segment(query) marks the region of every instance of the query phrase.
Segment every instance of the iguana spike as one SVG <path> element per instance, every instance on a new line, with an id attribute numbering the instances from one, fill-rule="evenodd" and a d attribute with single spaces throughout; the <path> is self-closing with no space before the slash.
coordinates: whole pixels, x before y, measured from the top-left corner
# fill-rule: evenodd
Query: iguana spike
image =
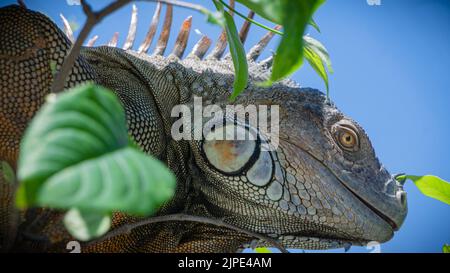
<path id="1" fill-rule="evenodd" d="M 216 44 L 212 51 L 207 57 L 207 59 L 220 59 L 222 56 L 226 48 L 227 43 L 226 32 L 227 31 L 223 30 L 220 35 Z M 233 9 L 234 9 L 235 2 L 234 0 L 230 0 L 229 6 Z M 230 14 L 233 15 L 233 13 L 231 10 Z"/>
<path id="2" fill-rule="evenodd" d="M 267 69 L 270 69 L 272 67 L 273 61 L 273 55 L 271 55 L 271 56 L 265 59 L 258 63 L 258 65 Z"/>
<path id="3" fill-rule="evenodd" d="M 88 47 L 92 47 L 95 43 L 99 36 L 97 35 L 94 36 L 90 39 L 89 40 L 86 45 Z"/>
<path id="4" fill-rule="evenodd" d="M 118 40 L 119 32 L 115 32 L 113 36 L 110 41 L 109 40 L 108 46 L 112 47 L 116 47 L 117 45 Z"/>
<path id="5" fill-rule="evenodd" d="M 273 37 L 275 33 L 271 31 L 267 32 L 258 43 L 250 49 L 248 54 L 247 55 L 247 59 L 255 61 L 260 55 L 270 41 Z M 283 27 L 280 25 L 278 25 L 274 27 L 275 30 L 279 30 Z"/>
<path id="6" fill-rule="evenodd" d="M 19 0 L 17 1 L 18 3 L 21 7 L 26 9 L 27 8 L 23 0 Z"/>
<path id="7" fill-rule="evenodd" d="M 243 44 L 244 44 L 246 39 L 248 35 L 248 34 L 251 24 L 248 20 L 245 20 L 239 32 L 239 36 L 242 43 Z M 255 13 L 252 11 L 250 11 L 247 16 L 247 18 L 252 19 L 253 19 Z"/>
<path id="8" fill-rule="evenodd" d="M 147 53 L 148 50 L 150 46 L 156 31 L 159 20 L 161 8 L 162 7 L 161 2 L 157 2 L 157 4 L 154 15 L 153 15 L 151 23 L 148 31 L 144 41 L 143 41 L 138 50 L 138 53 Z"/>
<path id="9" fill-rule="evenodd" d="M 166 48 L 170 33 L 172 21 L 172 15 L 173 9 L 172 5 L 168 4 L 167 7 L 162 31 L 156 47 L 154 53 L 156 55 L 163 55 Z"/>
<path id="10" fill-rule="evenodd" d="M 225 30 L 223 30 L 220 35 L 218 40 L 215 46 L 210 54 L 207 58 L 218 59 L 220 59 L 222 56 L 226 48 L 227 43 L 226 34 Z"/>
<path id="11" fill-rule="evenodd" d="M 178 57 L 181 58 L 186 48 L 192 24 L 192 16 L 188 16 L 183 22 L 176 40 L 172 53 L 173 54 Z"/>
<path id="12" fill-rule="evenodd" d="M 212 42 L 210 38 L 206 36 L 202 36 L 202 37 L 197 43 L 194 47 L 190 54 L 191 55 L 197 56 L 200 59 L 202 59 L 209 48 Z"/>
<path id="13" fill-rule="evenodd" d="M 63 22 L 64 27 L 64 31 L 66 35 L 73 44 L 75 40 L 74 38 L 72 29 L 69 23 L 65 17 L 64 18 L 63 14 L 60 14 L 60 16 Z"/>
<path id="14" fill-rule="evenodd" d="M 130 25 L 126 40 L 123 47 L 124 50 L 128 50 L 128 49 L 132 48 L 135 38 L 136 34 L 137 24 L 137 9 L 136 5 L 133 4 L 132 8 L 132 12 Z"/>

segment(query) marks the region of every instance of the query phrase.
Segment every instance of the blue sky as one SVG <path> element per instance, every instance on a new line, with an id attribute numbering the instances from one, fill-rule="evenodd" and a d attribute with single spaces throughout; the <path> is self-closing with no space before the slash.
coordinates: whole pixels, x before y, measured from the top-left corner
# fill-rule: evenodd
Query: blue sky
<path id="1" fill-rule="evenodd" d="M 330 76 L 330 96 L 342 111 L 359 122 L 370 136 L 379 158 L 391 173 L 404 172 L 417 175 L 434 174 L 450 181 L 450 143 L 448 138 L 450 131 L 450 101 L 448 68 L 450 64 L 450 2 L 446 0 L 381 0 L 381 6 L 369 6 L 365 0 L 328 0 L 314 16 L 321 29 L 321 34 L 310 28 L 307 32 L 313 37 L 321 41 L 329 51 L 335 73 Z M 411 183 L 407 183 L 409 213 L 401 229 L 391 241 L 381 245 L 381 252 L 440 252 L 444 243 L 450 243 L 450 206 L 424 196 Z M 115 31 L 120 32 L 119 45 L 123 44 L 130 22 L 131 4 L 107 18 L 93 30 L 89 37 L 99 34 L 98 45 L 107 43 Z M 80 6 L 70 6 L 63 0 L 36 1 L 25 0 L 29 8 L 42 12 L 50 17 L 62 28 L 59 13 L 63 13 L 68 19 L 82 25 L 84 18 Z M 194 14 L 193 27 L 215 40 L 221 30 L 216 26 L 206 23 L 204 16 L 194 11 L 176 7 L 171 38 L 172 45 L 183 18 Z M 138 47 L 146 33 L 155 7 L 154 3 L 139 2 L 137 39 L 134 48 Z M 303 86 L 324 90 L 324 84 L 311 68 L 305 65 L 291 77 Z M 253 25 L 246 43 L 247 50 L 258 41 L 265 31 Z M 200 36 L 192 31 L 187 48 L 192 48 Z M 103 0 L 90 1 L 95 10 L 110 2 Z M 349 252 L 369 252 L 364 247 L 353 247 Z M 213 9 L 211 2 L 202 0 L 195 2 Z M 276 50 L 277 39 L 269 45 L 269 49 Z M 2 6 L 16 1 L 0 1 Z M 270 50 L 265 50 L 264 58 L 270 54 Z M 246 13 L 240 5 L 238 9 Z M 170 44 L 166 52 L 173 48 Z M 242 20 L 236 19 L 241 26 Z"/>

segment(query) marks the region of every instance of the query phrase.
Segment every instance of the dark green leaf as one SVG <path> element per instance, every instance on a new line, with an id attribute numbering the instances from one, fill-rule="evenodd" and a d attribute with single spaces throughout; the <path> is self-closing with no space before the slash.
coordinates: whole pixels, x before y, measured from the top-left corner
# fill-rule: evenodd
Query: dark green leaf
<path id="1" fill-rule="evenodd" d="M 64 217 L 63 222 L 66 228 L 73 237 L 81 241 L 87 241 L 101 236 L 106 233 L 109 229 L 111 225 L 111 216 L 108 214 L 102 214 L 94 212 L 82 211 L 75 209 L 71 209 L 66 213 Z"/>
<path id="2" fill-rule="evenodd" d="M 230 50 L 235 71 L 235 77 L 233 87 L 233 91 L 230 97 L 231 100 L 233 100 L 246 88 L 248 80 L 248 66 L 245 51 L 241 42 L 232 16 L 228 12 L 224 11 L 224 7 L 220 2 L 214 1 L 216 6 L 219 11 L 223 12 L 226 23 L 225 29 L 227 34 L 227 40 L 229 44 Z"/>
<path id="3" fill-rule="evenodd" d="M 117 210 L 140 215 L 148 215 L 173 195 L 175 184 L 175 179 L 172 173 L 160 162 L 135 148 L 129 138 L 126 126 L 124 110 L 116 97 L 111 91 L 90 84 L 62 93 L 45 104 L 32 121 L 26 132 L 21 144 L 18 173 L 18 177 L 21 183 L 17 196 L 17 204 L 22 207 L 35 205 L 66 209 L 74 207 L 86 210 L 94 210 L 102 212 L 109 212 Z"/>

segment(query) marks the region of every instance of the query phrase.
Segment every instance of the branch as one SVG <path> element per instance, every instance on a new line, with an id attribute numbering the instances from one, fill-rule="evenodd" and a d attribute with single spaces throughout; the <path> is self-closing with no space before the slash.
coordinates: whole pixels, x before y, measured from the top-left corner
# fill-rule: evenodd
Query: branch
<path id="1" fill-rule="evenodd" d="M 67 76 L 68 76 L 80 52 L 81 47 L 83 43 L 94 26 L 98 23 L 105 17 L 125 5 L 131 2 L 131 0 L 117 0 L 101 10 L 97 12 L 93 12 L 90 6 L 86 2 L 85 0 L 80 0 L 83 10 L 87 17 L 86 21 L 81 30 L 79 35 L 74 43 L 71 48 L 63 63 L 61 68 L 57 74 L 52 84 L 51 92 L 55 93 L 63 90 Z"/>
<path id="2" fill-rule="evenodd" d="M 277 248 L 283 253 L 289 253 L 279 242 L 267 236 L 257 233 L 226 223 L 222 220 L 214 218 L 210 218 L 179 213 L 180 214 L 172 214 L 150 218 L 137 222 L 123 225 L 109 232 L 102 237 L 88 243 L 88 246 L 99 243 L 119 235 L 131 232 L 135 228 L 151 224 L 172 221 L 191 222 L 195 222 L 214 225 L 220 227 L 224 227 L 247 235 L 251 237 L 260 239 L 269 243 L 273 246 Z"/>
<path id="3" fill-rule="evenodd" d="M 170 5 L 182 7 L 198 11 L 202 13 L 206 13 L 204 12 L 209 10 L 200 5 L 182 1 L 174 0 L 136 0 L 139 1 L 158 2 L 160 2 L 166 4 L 170 4 Z"/>

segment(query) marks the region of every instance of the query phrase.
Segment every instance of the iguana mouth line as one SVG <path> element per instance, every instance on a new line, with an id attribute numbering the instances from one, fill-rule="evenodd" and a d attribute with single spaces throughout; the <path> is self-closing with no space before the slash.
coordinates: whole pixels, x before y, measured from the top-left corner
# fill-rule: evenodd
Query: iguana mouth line
<path id="1" fill-rule="evenodd" d="M 304 149 L 298 145 L 286 139 L 280 137 L 280 139 L 281 139 L 292 145 L 296 147 L 307 154 L 316 161 L 318 162 L 332 174 L 340 183 L 347 190 L 366 207 L 369 209 L 379 217 L 391 227 L 393 231 L 397 231 L 399 229 L 397 224 L 391 219 L 386 215 L 372 205 L 361 197 L 350 188 L 345 183 L 334 171 L 321 161 L 314 155 L 305 149 Z"/>

